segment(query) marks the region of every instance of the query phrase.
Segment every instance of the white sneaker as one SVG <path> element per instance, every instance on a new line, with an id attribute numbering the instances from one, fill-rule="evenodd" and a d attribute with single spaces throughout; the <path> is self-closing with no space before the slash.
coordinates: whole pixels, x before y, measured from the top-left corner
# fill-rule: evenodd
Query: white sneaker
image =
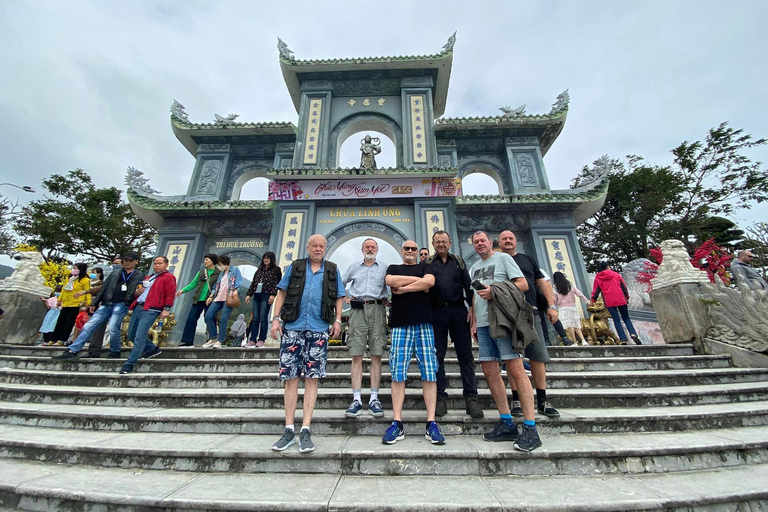
<path id="1" fill-rule="evenodd" d="M 209 339 L 207 342 L 202 345 L 202 348 L 210 348 L 218 341 L 215 339 Z"/>
<path id="2" fill-rule="evenodd" d="M 214 349 L 221 348 L 221 342 L 217 341 L 215 341 L 211 347 L 212 348 Z"/>

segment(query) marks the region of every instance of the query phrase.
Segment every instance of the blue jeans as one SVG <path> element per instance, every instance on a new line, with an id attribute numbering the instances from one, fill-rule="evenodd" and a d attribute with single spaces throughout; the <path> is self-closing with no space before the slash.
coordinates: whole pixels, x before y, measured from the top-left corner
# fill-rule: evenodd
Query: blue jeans
<path id="1" fill-rule="evenodd" d="M 616 306 L 608 308 L 614 323 L 618 335 L 621 341 L 628 341 L 627 337 L 621 325 L 619 313 L 625 324 L 630 335 L 637 335 L 629 316 L 627 304 L 620 306 Z"/>
<path id="2" fill-rule="evenodd" d="M 135 342 L 135 337 L 139 318 L 141 317 L 140 313 L 143 309 L 143 303 L 139 303 L 133 310 L 129 323 L 126 335 L 127 340 L 131 342 Z"/>
<path id="3" fill-rule="evenodd" d="M 269 311 L 271 307 L 269 300 L 270 295 L 265 293 L 257 293 L 252 296 L 253 306 L 253 318 L 250 325 L 250 337 L 251 341 L 266 341 L 269 324 Z"/>
<path id="4" fill-rule="evenodd" d="M 102 304 L 94 313 L 90 320 L 86 323 L 78 337 L 75 341 L 69 348 L 72 353 L 78 353 L 96 330 L 109 321 L 110 345 L 110 351 L 114 353 L 119 353 L 121 348 L 121 333 L 120 333 L 122 322 L 128 310 L 128 306 L 121 302 L 114 304 Z"/>
<path id="5" fill-rule="evenodd" d="M 160 314 L 160 311 L 150 310 L 144 310 L 142 309 L 138 311 L 134 310 L 133 316 L 137 317 L 136 326 L 136 331 L 133 348 L 127 360 L 124 364 L 125 367 L 133 368 L 145 352 L 150 352 L 156 349 L 156 345 L 149 340 L 149 331 L 155 321 Z"/>
<path id="6" fill-rule="evenodd" d="M 229 317 L 232 311 L 232 308 L 226 305 L 226 301 L 216 301 L 211 303 L 205 315 L 205 320 L 208 330 L 209 339 L 217 338 L 218 342 L 226 342 L 227 325 Z M 221 328 L 217 330 L 216 318 L 217 314 L 221 311 L 221 315 L 219 325 Z"/>
<path id="7" fill-rule="evenodd" d="M 201 314 L 202 313 L 207 312 L 208 307 L 204 301 L 196 301 L 191 306 L 185 325 L 180 342 L 182 344 L 193 344 L 198 320 Z"/>

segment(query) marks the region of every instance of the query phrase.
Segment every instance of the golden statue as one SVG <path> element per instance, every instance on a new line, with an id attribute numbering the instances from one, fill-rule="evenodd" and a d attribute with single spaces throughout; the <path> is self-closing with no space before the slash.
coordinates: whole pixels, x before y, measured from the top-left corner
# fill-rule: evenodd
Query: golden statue
<path id="1" fill-rule="evenodd" d="M 582 329 L 589 344 L 589 345 L 604 344 L 622 344 L 618 337 L 610 327 L 608 321 L 611 317 L 610 313 L 606 307 L 602 296 L 586 308 L 590 314 L 588 318 L 581 318 Z"/>
<path id="2" fill-rule="evenodd" d="M 171 330 L 177 323 L 175 319 L 175 314 L 171 313 L 164 321 L 160 331 L 157 330 L 158 323 L 163 320 L 158 317 L 153 324 L 149 331 L 149 338 L 157 347 L 165 347 L 167 343 L 167 339 Z M 132 348 L 134 340 L 128 340 L 127 332 L 131 316 L 133 311 L 129 311 L 122 322 L 121 329 L 121 342 L 123 347 Z"/>

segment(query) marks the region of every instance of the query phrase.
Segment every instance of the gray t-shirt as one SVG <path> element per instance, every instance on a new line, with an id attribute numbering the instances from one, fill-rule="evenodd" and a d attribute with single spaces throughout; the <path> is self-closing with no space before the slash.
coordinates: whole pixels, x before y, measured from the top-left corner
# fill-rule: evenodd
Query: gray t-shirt
<path id="1" fill-rule="evenodd" d="M 472 281 L 477 280 L 486 285 L 489 285 L 495 282 L 509 281 L 515 278 L 523 278 L 524 276 L 522 272 L 511 256 L 503 253 L 495 253 L 485 261 L 481 260 L 472 265 L 469 273 Z M 487 301 L 483 299 L 476 293 L 474 303 L 474 309 L 478 327 L 484 327 L 489 325 L 488 318 L 488 310 Z"/>

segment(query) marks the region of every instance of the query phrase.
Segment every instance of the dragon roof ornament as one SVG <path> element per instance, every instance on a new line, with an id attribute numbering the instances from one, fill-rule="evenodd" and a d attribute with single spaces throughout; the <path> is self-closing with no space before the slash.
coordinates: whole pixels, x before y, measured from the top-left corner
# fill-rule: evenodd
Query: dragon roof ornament
<path id="1" fill-rule="evenodd" d="M 172 116 L 176 118 L 185 122 L 189 123 L 189 117 L 185 110 L 184 106 L 176 100 L 174 99 L 170 109 Z"/>
<path id="2" fill-rule="evenodd" d="M 514 109 L 508 106 L 500 107 L 499 110 L 503 112 L 503 117 L 517 118 L 523 116 L 526 110 L 526 105 L 524 104 Z"/>
<path id="3" fill-rule="evenodd" d="M 235 124 L 235 119 L 239 117 L 239 114 L 230 114 L 225 117 L 215 113 L 214 116 L 215 122 L 214 120 L 214 125 L 219 126 L 231 126 Z"/>
<path id="4" fill-rule="evenodd" d="M 279 53 L 280 57 L 285 60 L 291 62 L 295 62 L 296 59 L 292 51 L 288 47 L 286 43 L 280 38 L 278 36 L 278 42 L 277 46 Z"/>
<path id="5" fill-rule="evenodd" d="M 455 31 L 449 38 L 447 42 L 443 47 L 441 53 L 448 53 L 452 52 L 456 41 L 456 37 L 457 31 Z"/>
<path id="6" fill-rule="evenodd" d="M 567 110 L 569 105 L 570 97 L 569 93 L 569 89 L 567 89 L 557 96 L 556 101 L 552 106 L 549 115 L 553 115 L 553 114 Z"/>
<path id="7" fill-rule="evenodd" d="M 125 184 L 129 186 L 133 190 L 141 192 L 145 194 L 158 194 L 161 192 L 153 188 L 149 185 L 148 180 L 142 172 L 131 166 L 128 166 L 125 178 Z"/>

